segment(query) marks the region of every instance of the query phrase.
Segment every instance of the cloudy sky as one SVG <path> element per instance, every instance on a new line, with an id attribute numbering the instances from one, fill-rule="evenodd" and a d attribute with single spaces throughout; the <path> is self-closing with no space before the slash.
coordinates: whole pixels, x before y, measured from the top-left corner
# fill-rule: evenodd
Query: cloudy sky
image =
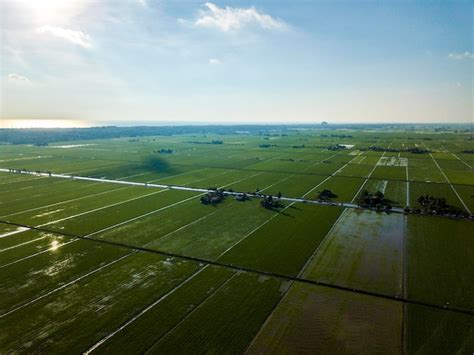
<path id="1" fill-rule="evenodd" d="M 434 122 L 468 122 L 472 119 L 473 85 L 473 7 L 469 1 L 391 2 L 323 1 L 225 1 L 91 0 L 0 0 L 1 58 L 0 126 L 8 126 L 15 122 L 58 122 L 64 120 L 83 125 L 122 121 L 212 122 L 219 123 L 246 122 Z"/>

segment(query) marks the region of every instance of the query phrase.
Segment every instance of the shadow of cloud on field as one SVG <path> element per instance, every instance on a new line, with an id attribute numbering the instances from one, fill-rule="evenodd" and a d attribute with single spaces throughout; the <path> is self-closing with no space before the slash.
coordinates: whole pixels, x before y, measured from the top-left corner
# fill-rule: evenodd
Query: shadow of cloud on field
<path id="1" fill-rule="evenodd" d="M 164 159 L 160 157 L 153 156 L 149 156 L 149 157 L 144 158 L 140 165 L 145 170 L 152 172 L 171 172 L 173 171 L 173 167 Z"/>

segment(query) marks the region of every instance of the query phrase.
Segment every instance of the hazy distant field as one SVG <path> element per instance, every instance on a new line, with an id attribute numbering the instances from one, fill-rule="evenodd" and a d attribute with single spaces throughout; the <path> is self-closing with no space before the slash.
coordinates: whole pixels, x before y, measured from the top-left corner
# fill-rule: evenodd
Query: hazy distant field
<path id="1" fill-rule="evenodd" d="M 0 172 L 0 353 L 21 352 L 74 352 L 152 353 L 191 352 L 229 353 L 294 352 L 309 353 L 334 352 L 425 353 L 472 353 L 474 346 L 474 229 L 472 220 L 457 220 L 433 216 L 409 216 L 288 202 L 279 211 L 262 208 L 256 198 L 241 203 L 230 197 L 215 206 L 200 204 L 200 192 L 151 188 Z M 398 207 L 415 206 L 422 193 L 445 198 L 449 204 L 470 213 L 474 211 L 474 154 L 461 153 L 474 147 L 474 142 L 465 135 L 427 131 L 419 133 L 308 130 L 253 134 L 163 136 L 56 143 L 43 147 L 28 145 L 0 145 L 0 168 L 47 171 L 72 175 L 203 188 L 215 187 L 251 192 L 316 199 L 319 191 L 330 188 L 336 202 L 356 202 L 363 190 L 380 191 Z M 384 147 L 428 147 L 433 154 L 378 152 L 365 149 L 372 145 Z M 348 150 L 327 150 L 333 144 L 355 145 Z M 198 144 L 214 140 L 222 140 L 224 144 Z M 161 149 L 171 149 L 173 154 L 156 152 Z"/>

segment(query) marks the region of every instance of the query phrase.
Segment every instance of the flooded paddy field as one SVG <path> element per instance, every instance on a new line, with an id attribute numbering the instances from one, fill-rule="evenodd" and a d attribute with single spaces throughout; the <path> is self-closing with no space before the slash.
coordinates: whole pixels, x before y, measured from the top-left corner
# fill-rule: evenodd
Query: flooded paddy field
<path id="1" fill-rule="evenodd" d="M 212 353 L 358 353 L 471 353 L 473 348 L 474 276 L 473 222 L 442 217 L 381 213 L 357 208 L 365 191 L 382 194 L 384 201 L 395 207 L 421 207 L 417 200 L 422 194 L 446 199 L 449 205 L 474 211 L 473 157 L 465 140 L 453 135 L 443 135 L 442 142 L 425 141 L 432 153 L 408 153 L 405 148 L 423 147 L 423 139 L 436 137 L 430 133 L 371 132 L 367 131 L 288 130 L 283 133 L 254 134 L 250 133 L 180 135 L 58 142 L 45 147 L 26 144 L 0 144 L 0 170 L 0 194 L 0 353 L 169 353 L 174 351 Z M 206 205 L 199 201 L 210 187 L 262 195 L 241 201 L 230 196 Z M 14 173 L 7 169 L 41 171 L 44 175 Z M 307 202 L 279 200 L 278 196 L 307 199 Z M 272 195 L 271 204 L 262 207 L 266 195 Z M 91 177 L 97 180 L 78 180 L 73 177 Z M 70 176 L 49 177 L 48 172 Z M 382 151 L 389 147 L 401 151 Z"/>
<path id="2" fill-rule="evenodd" d="M 404 231 L 405 217 L 401 215 L 384 215 L 370 211 L 346 210 L 319 247 L 303 274 L 303 277 L 327 283 L 376 292 L 394 296 L 400 296 L 402 292 L 403 262 Z"/>
<path id="3" fill-rule="evenodd" d="M 285 353 L 360 353 L 364 352 L 397 354 L 401 353 L 402 325 L 402 304 L 392 301 L 377 299 L 368 296 L 348 293 L 341 291 L 318 286 L 303 284 L 297 282 L 291 286 L 289 291 L 268 319 L 249 348 L 249 354 L 273 353 L 281 351 Z"/>

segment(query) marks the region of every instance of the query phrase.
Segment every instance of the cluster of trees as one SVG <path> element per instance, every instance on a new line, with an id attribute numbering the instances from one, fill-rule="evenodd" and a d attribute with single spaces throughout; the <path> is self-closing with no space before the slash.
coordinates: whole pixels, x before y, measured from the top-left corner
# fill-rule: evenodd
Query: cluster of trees
<path id="1" fill-rule="evenodd" d="M 307 162 L 307 160 L 301 159 L 288 158 L 286 159 L 279 159 L 282 161 L 301 162 Z"/>
<path id="2" fill-rule="evenodd" d="M 403 152 L 408 152 L 416 154 L 424 154 L 431 153 L 430 149 L 425 149 L 417 147 L 412 147 L 403 149 L 391 148 L 376 146 L 369 146 L 369 150 L 373 151 L 384 152 L 396 152 L 394 153 Z M 360 150 L 364 150 L 366 149 L 362 149 Z"/>
<path id="3" fill-rule="evenodd" d="M 265 208 L 270 209 L 277 209 L 283 206 L 279 198 L 275 198 L 271 195 L 264 195 L 261 201 L 260 200 L 260 205 Z M 278 195 L 281 197 L 281 194 Z"/>
<path id="4" fill-rule="evenodd" d="M 248 200 L 249 198 L 247 194 L 248 193 L 241 193 L 243 194 L 239 194 L 235 196 L 235 200 L 238 201 L 242 202 Z"/>
<path id="5" fill-rule="evenodd" d="M 326 137 L 341 138 L 353 138 L 353 136 L 352 135 L 338 134 L 332 134 L 330 135 L 324 134 L 319 135 L 322 137 Z"/>
<path id="6" fill-rule="evenodd" d="M 338 125 L 314 124 L 296 124 L 294 125 L 209 125 L 195 126 L 191 125 L 175 126 L 141 126 L 125 127 L 109 126 L 85 128 L 58 128 L 44 129 L 40 128 L 24 129 L 0 129 L 0 143 L 23 144 L 44 144 L 55 142 L 78 141 L 117 138 L 136 138 L 150 136 L 196 135 L 209 134 L 218 135 L 241 134 L 248 134 L 270 136 L 286 136 L 288 132 L 293 132 L 299 129 L 326 129 L 335 131 L 339 129 L 362 130 L 405 129 L 405 131 L 414 131 L 422 128 L 433 129 L 441 131 L 453 131 L 454 127 L 461 132 L 469 132 L 470 127 L 466 125 L 452 125 L 439 128 L 429 125 L 379 124 L 342 124 Z M 351 135 L 335 133 L 329 136 L 339 138 L 352 138 Z M 329 135 L 322 135 L 323 138 Z"/>
<path id="7" fill-rule="evenodd" d="M 359 199 L 359 203 L 358 201 L 359 206 L 366 208 L 374 208 L 378 210 L 383 210 L 387 211 L 391 210 L 392 206 L 391 205 L 391 201 L 385 198 L 384 194 L 380 191 L 376 191 L 375 193 L 371 193 L 366 190 L 363 190 Z"/>
<path id="8" fill-rule="evenodd" d="M 8 168 L 8 171 L 11 173 L 31 173 L 33 172 L 26 169 L 22 169 Z M 48 171 L 43 172 L 39 170 L 38 170 L 34 172 L 39 175 L 39 174 L 44 173 L 48 174 L 50 177 L 52 174 L 52 172 Z"/>
<path id="9" fill-rule="evenodd" d="M 259 135 L 268 137 L 272 137 L 287 136 L 287 134 L 270 133 L 269 133 L 260 133 Z M 266 139 L 265 137 L 264 139 Z"/>
<path id="10" fill-rule="evenodd" d="M 432 152 L 428 149 L 424 149 L 417 147 L 413 147 L 415 148 L 410 148 L 406 149 L 406 151 L 411 153 L 418 154 L 427 154 Z"/>
<path id="11" fill-rule="evenodd" d="M 259 147 L 262 148 L 268 148 L 276 146 L 275 144 L 260 144 Z"/>
<path id="12" fill-rule="evenodd" d="M 293 145 L 292 148 L 305 148 L 305 147 L 304 143 L 303 145 Z"/>
<path id="13" fill-rule="evenodd" d="M 462 210 L 457 207 L 449 205 L 445 198 L 428 195 L 421 195 L 417 200 L 421 208 L 412 207 L 414 208 L 406 207 L 404 212 L 411 213 L 416 213 L 414 214 L 422 213 L 447 216 L 462 217 L 469 217 L 468 213 Z"/>
<path id="14" fill-rule="evenodd" d="M 174 150 L 169 148 L 167 149 L 163 148 L 158 150 L 153 150 L 153 153 L 166 154 L 173 154 L 174 152 Z"/>
<path id="15" fill-rule="evenodd" d="M 286 129 L 286 126 L 242 125 L 229 126 L 223 125 L 216 125 L 196 126 L 189 125 L 185 126 L 144 126 L 124 127 L 110 126 L 83 128 L 50 128 L 46 129 L 42 128 L 20 129 L 0 129 L 0 142 L 15 144 L 45 144 L 55 142 L 78 141 L 115 138 L 134 138 L 150 136 L 166 136 L 190 134 L 204 134 L 208 133 L 217 134 L 234 134 L 240 131 L 245 131 L 251 134 L 257 134 L 262 131 L 278 129 Z"/>
<path id="16" fill-rule="evenodd" d="M 209 191 L 206 195 L 201 196 L 200 201 L 201 203 L 206 205 L 211 204 L 215 205 L 221 202 L 225 199 L 224 189 L 222 189 L 218 190 L 214 188 L 212 188 L 208 189 L 213 191 Z"/>
<path id="17" fill-rule="evenodd" d="M 221 140 L 214 140 L 210 141 L 188 141 L 184 143 L 199 144 L 223 144 L 223 141 Z"/>
<path id="18" fill-rule="evenodd" d="M 326 201 L 337 197 L 337 195 L 332 192 L 332 191 L 328 189 L 324 189 L 324 190 L 318 192 L 317 199 L 320 200 Z"/>
<path id="19" fill-rule="evenodd" d="M 346 146 L 337 144 L 333 144 L 335 145 L 331 145 L 326 148 L 329 150 L 334 151 L 343 150 L 347 149 Z"/>
<path id="20" fill-rule="evenodd" d="M 467 150 L 463 150 L 462 153 L 469 154 L 474 154 L 474 149 L 471 149 Z"/>

